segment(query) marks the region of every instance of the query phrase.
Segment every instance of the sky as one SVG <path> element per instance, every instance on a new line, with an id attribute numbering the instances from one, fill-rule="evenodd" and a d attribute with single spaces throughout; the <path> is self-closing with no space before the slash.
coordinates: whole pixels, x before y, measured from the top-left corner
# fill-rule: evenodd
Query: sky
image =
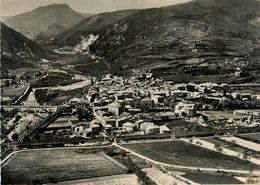
<path id="1" fill-rule="evenodd" d="M 79 12 L 90 13 L 96 14 L 97 13 L 113 11 L 127 9 L 140 9 L 147 8 L 158 7 L 176 4 L 183 3 L 191 1 L 192 0 L 0 0 L 1 4 L 1 16 L 11 16 L 19 14 L 30 11 L 41 6 L 45 6 L 51 4 L 64 3 L 69 5 L 73 9 Z"/>

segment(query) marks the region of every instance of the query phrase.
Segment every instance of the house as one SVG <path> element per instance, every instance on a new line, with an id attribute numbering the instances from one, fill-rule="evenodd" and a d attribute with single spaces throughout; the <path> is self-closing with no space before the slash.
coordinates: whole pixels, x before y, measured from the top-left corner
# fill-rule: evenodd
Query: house
<path id="1" fill-rule="evenodd" d="M 141 100 L 141 106 L 142 110 L 144 108 L 148 109 L 146 108 L 151 109 L 153 106 L 153 100 L 149 98 L 145 98 Z"/>
<path id="2" fill-rule="evenodd" d="M 118 118 L 121 114 L 122 112 L 123 114 L 124 109 L 123 108 L 118 102 L 115 102 L 108 105 L 109 112 L 114 113 Z"/>
<path id="3" fill-rule="evenodd" d="M 162 120 L 171 120 L 175 118 L 176 118 L 175 113 L 173 112 L 168 111 L 166 112 L 160 112 L 155 115 L 159 116 L 161 119 Z"/>
<path id="4" fill-rule="evenodd" d="M 159 126 L 155 125 L 154 126 L 148 127 L 146 128 L 145 133 L 148 134 L 155 134 L 160 132 L 160 130 Z"/>
<path id="5" fill-rule="evenodd" d="M 155 104 L 163 103 L 164 101 L 164 97 L 159 95 L 152 95 L 151 98 Z"/>
<path id="6" fill-rule="evenodd" d="M 145 123 L 141 123 L 140 126 L 140 130 L 145 132 L 146 134 L 150 134 L 159 133 L 160 131 L 160 130 L 159 126 L 155 125 L 154 123 L 148 122 L 143 122 Z"/>
<path id="7" fill-rule="evenodd" d="M 76 103 L 76 108 L 83 109 L 87 108 L 86 107 L 86 102 L 83 100 L 79 101 Z"/>
<path id="8" fill-rule="evenodd" d="M 194 103 L 184 102 L 179 102 L 175 107 L 175 113 L 180 116 L 183 117 L 185 116 L 190 117 L 194 117 L 196 114 L 196 105 Z"/>
<path id="9" fill-rule="evenodd" d="M 132 132 L 136 129 L 136 125 L 130 122 L 127 122 L 123 124 L 122 123 L 123 131 L 128 132 Z"/>
<path id="10" fill-rule="evenodd" d="M 243 100 L 244 101 L 251 100 L 252 96 L 250 93 L 241 93 L 233 92 L 235 93 L 231 93 L 231 95 L 234 99 Z"/>
<path id="11" fill-rule="evenodd" d="M 116 127 L 116 117 L 115 119 L 112 115 L 111 117 L 104 117 L 105 123 L 106 123 L 105 126 L 106 128 L 106 125 L 111 125 L 112 127 Z"/>
<path id="12" fill-rule="evenodd" d="M 91 129 L 85 129 L 87 130 L 83 130 L 78 133 L 79 135 L 83 137 L 87 137 L 91 136 L 92 132 L 93 133 Z"/>
<path id="13" fill-rule="evenodd" d="M 140 124 L 146 122 L 143 120 L 139 120 L 135 122 L 135 125 L 137 125 L 137 128 L 140 128 Z"/>
<path id="14" fill-rule="evenodd" d="M 91 123 L 91 128 L 93 132 L 94 133 L 98 133 L 100 130 L 100 125 L 96 123 L 92 124 Z"/>
<path id="15" fill-rule="evenodd" d="M 161 135 L 163 133 L 169 133 L 172 131 L 165 125 L 161 125 L 163 126 L 159 126 L 160 131 Z"/>
<path id="16" fill-rule="evenodd" d="M 245 93 L 241 94 L 241 98 L 244 102 L 245 101 L 251 100 L 252 95 L 249 93 Z"/>
<path id="17" fill-rule="evenodd" d="M 81 136 L 86 137 L 90 136 L 92 134 L 92 130 L 91 125 L 89 122 L 82 122 L 80 123 L 79 123 L 75 125 L 72 126 L 72 128 L 74 128 L 75 133 L 76 133 Z"/>
<path id="18" fill-rule="evenodd" d="M 86 129 L 90 129 L 91 127 L 89 122 L 81 122 L 75 125 L 70 126 L 72 127 L 72 130 L 73 128 L 75 132 L 80 132 Z"/>

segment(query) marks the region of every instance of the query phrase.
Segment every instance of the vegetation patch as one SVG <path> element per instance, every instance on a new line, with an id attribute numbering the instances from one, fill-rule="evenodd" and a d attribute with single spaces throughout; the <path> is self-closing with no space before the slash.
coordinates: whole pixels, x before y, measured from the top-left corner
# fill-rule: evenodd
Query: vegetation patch
<path id="1" fill-rule="evenodd" d="M 73 79 L 73 75 L 62 73 L 51 73 L 46 76 L 40 79 L 33 83 L 32 87 L 36 88 L 41 87 L 47 87 L 62 86 L 69 85 L 77 82 L 81 82 L 83 80 L 79 80 Z"/>
<path id="2" fill-rule="evenodd" d="M 54 90 L 42 89 L 38 89 L 35 91 L 35 95 L 37 102 L 41 105 L 43 105 L 45 103 L 52 105 L 58 105 L 69 100 L 70 99 L 76 96 L 80 96 L 79 97 L 88 91 L 89 87 L 87 85 L 86 87 L 70 90 L 66 91 L 62 90 Z"/>
<path id="3" fill-rule="evenodd" d="M 229 156 L 216 152 L 206 149 L 202 148 L 198 146 L 183 142 L 184 141 L 166 141 L 164 142 L 143 143 L 129 144 L 124 144 L 123 146 L 129 149 L 137 152 L 145 156 L 160 162 L 176 165 L 185 166 L 201 167 L 210 168 L 225 169 L 248 170 L 252 168 L 255 169 L 259 169 L 259 166 L 246 161 L 241 160 L 237 158 Z"/>

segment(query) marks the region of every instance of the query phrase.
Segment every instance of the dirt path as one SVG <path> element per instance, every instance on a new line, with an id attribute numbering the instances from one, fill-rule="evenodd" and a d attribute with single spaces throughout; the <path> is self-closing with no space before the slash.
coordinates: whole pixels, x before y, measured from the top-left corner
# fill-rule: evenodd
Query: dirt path
<path id="1" fill-rule="evenodd" d="M 29 95 L 27 101 L 24 102 L 24 106 L 33 107 L 35 107 L 40 106 L 35 97 L 35 90 L 32 90 Z"/>
<path id="2" fill-rule="evenodd" d="M 249 149 L 259 152 L 260 150 L 260 144 L 259 144 L 249 141 L 236 137 L 232 137 L 234 136 L 230 137 L 220 137 L 220 139 L 224 140 L 229 142 L 234 141 L 236 142 L 236 144 Z"/>

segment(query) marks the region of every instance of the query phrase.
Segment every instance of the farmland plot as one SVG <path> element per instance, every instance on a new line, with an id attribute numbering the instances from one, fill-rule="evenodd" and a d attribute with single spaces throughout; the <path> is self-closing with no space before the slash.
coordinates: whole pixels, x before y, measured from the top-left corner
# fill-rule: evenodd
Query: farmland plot
<path id="1" fill-rule="evenodd" d="M 103 176 L 119 174 L 125 173 L 127 169 L 121 164 L 116 161 L 103 153 L 101 149 L 72 149 L 51 149 L 23 151 L 19 152 L 15 154 L 7 161 L 2 165 L 2 184 L 18 184 L 33 183 L 37 184 L 42 183 L 56 182 L 63 181 Z"/>
<path id="2" fill-rule="evenodd" d="M 243 134 L 238 136 L 242 138 L 256 143 L 260 143 L 260 133 L 252 133 L 250 134 Z"/>
<path id="3" fill-rule="evenodd" d="M 255 169 L 259 169 L 259 165 L 253 164 L 234 157 L 223 154 L 203 148 L 202 147 L 187 143 L 183 141 L 177 140 L 175 141 L 156 142 L 150 143 L 143 143 L 127 144 L 123 144 L 123 147 L 127 148 L 136 152 L 159 162 L 175 165 L 191 167 L 198 167 L 211 168 L 224 169 L 247 170 L 251 168 Z"/>

